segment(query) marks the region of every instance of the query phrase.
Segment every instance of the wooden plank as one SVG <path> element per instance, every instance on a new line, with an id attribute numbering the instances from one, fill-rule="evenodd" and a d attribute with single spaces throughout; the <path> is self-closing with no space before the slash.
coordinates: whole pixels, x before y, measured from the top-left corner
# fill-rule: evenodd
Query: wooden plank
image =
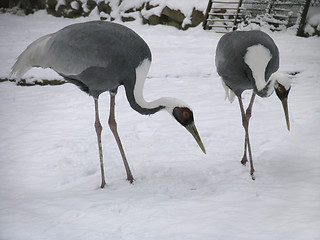
<path id="1" fill-rule="evenodd" d="M 246 1 L 242 3 L 244 4 L 251 5 L 249 4 L 256 5 L 263 5 L 263 4 L 267 5 L 270 3 L 268 2 L 258 2 L 260 1 L 254 2 L 249 2 Z"/>
<path id="2" fill-rule="evenodd" d="M 288 15 L 274 14 L 271 15 L 274 17 L 283 18 L 287 18 L 290 16 Z"/>
<path id="3" fill-rule="evenodd" d="M 279 11 L 284 12 L 288 12 L 293 11 L 289 9 L 277 8 L 272 8 L 272 11 Z"/>
<path id="4" fill-rule="evenodd" d="M 234 22 L 234 19 L 221 19 L 217 18 L 219 19 L 213 19 L 214 22 Z"/>
<path id="5" fill-rule="evenodd" d="M 228 26 L 214 25 L 208 25 L 209 27 L 214 28 L 231 28 L 234 26 Z"/>
<path id="6" fill-rule="evenodd" d="M 223 9 L 228 10 L 237 10 L 236 6 L 235 8 L 227 7 L 225 7 L 221 8 L 223 7 L 212 7 L 211 9 L 215 10 L 219 10 Z"/>
<path id="7" fill-rule="evenodd" d="M 301 4 L 302 3 L 288 2 L 275 2 L 271 5 L 275 6 L 277 5 L 281 5 L 296 6 L 294 5 L 300 6 Z M 257 5 L 261 4 L 260 5 L 264 4 L 267 5 L 269 4 L 269 1 L 263 2 L 259 1 L 253 2 L 244 1 L 243 4 L 248 4 L 248 5 L 250 4 Z"/>
<path id="8" fill-rule="evenodd" d="M 296 3 L 282 2 L 278 2 L 274 3 L 275 7 L 277 5 L 281 5 L 296 6 L 300 6 L 303 4 L 301 3 Z"/>
<path id="9" fill-rule="evenodd" d="M 246 8 L 245 10 L 246 12 L 251 11 L 261 12 L 265 12 L 265 9 L 253 8 Z"/>
<path id="10" fill-rule="evenodd" d="M 221 4 L 219 3 L 224 4 L 238 4 L 238 0 L 237 2 L 229 2 L 217 1 L 213 1 L 213 3 L 217 3 Z"/>
<path id="11" fill-rule="evenodd" d="M 232 13 L 209 13 L 210 16 L 232 16 L 236 15 L 236 12 Z"/>

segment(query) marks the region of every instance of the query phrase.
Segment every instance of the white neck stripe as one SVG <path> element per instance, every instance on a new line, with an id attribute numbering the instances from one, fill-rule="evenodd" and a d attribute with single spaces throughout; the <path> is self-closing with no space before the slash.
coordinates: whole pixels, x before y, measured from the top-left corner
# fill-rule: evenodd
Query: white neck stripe
<path id="1" fill-rule="evenodd" d="M 270 52 L 267 48 L 260 44 L 259 44 L 247 48 L 247 51 L 244 57 L 244 62 L 248 65 L 252 72 L 252 75 L 255 81 L 256 86 L 258 91 L 261 91 L 267 84 L 266 80 L 265 79 L 265 71 L 268 64 L 272 57 L 271 53 Z"/>
<path id="2" fill-rule="evenodd" d="M 174 108 L 175 107 L 188 107 L 190 108 L 187 104 L 180 100 L 175 98 L 167 97 L 163 97 L 158 99 L 154 101 L 148 102 L 144 100 L 143 93 L 144 85 L 147 74 L 151 64 L 151 62 L 149 59 L 145 59 L 136 69 L 136 81 L 133 94 L 136 102 L 140 107 L 148 109 L 157 108 L 155 107 L 163 106 L 171 115 Z"/>

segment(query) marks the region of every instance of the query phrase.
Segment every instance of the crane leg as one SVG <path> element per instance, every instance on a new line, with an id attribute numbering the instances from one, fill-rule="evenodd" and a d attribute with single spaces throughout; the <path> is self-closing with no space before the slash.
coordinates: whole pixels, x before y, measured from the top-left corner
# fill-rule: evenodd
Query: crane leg
<path id="1" fill-rule="evenodd" d="M 126 158 L 124 150 L 119 136 L 117 130 L 117 124 L 115 118 L 115 97 L 116 93 L 112 92 L 110 92 L 110 113 L 108 123 L 111 130 L 114 136 L 121 154 L 125 168 L 127 175 L 127 179 L 131 184 L 134 180 L 128 162 Z"/>
<path id="2" fill-rule="evenodd" d="M 247 156 L 247 140 L 245 136 L 244 147 L 244 152 L 241 162 L 242 165 L 246 165 L 247 161 L 248 163 Z"/>
<path id="3" fill-rule="evenodd" d="M 250 103 L 246 112 L 245 113 L 244 109 L 241 97 L 242 96 L 238 97 L 240 107 L 242 118 L 242 123 L 245 130 L 245 151 L 244 156 L 246 159 L 246 146 L 248 149 L 250 165 L 250 174 L 252 179 L 255 180 L 253 163 L 252 156 L 251 148 L 249 136 L 249 120 L 251 116 L 251 112 L 254 100 L 255 96 L 254 92 L 251 98 Z M 249 114 L 247 118 L 247 113 Z"/>
<path id="4" fill-rule="evenodd" d="M 256 94 L 253 92 L 251 97 L 250 102 L 247 109 L 246 110 L 246 116 L 248 123 L 249 126 L 249 123 L 251 116 L 253 104 Z M 242 159 L 241 162 L 243 165 L 247 165 L 246 164 L 248 160 L 247 159 L 247 140 L 245 136 L 244 147 L 244 154 Z"/>
<path id="5" fill-rule="evenodd" d="M 101 187 L 102 189 L 106 185 L 104 172 L 103 155 L 101 140 L 101 136 L 102 128 L 99 117 L 98 103 L 98 99 L 94 99 L 95 107 L 95 126 L 97 137 L 99 152 L 100 163 L 101 173 L 102 180 Z"/>

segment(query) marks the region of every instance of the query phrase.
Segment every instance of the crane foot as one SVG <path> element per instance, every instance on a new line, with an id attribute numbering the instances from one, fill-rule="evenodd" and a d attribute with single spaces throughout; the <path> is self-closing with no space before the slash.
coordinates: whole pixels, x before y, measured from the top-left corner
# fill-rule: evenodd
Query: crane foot
<path id="1" fill-rule="evenodd" d="M 103 180 L 100 187 L 103 189 L 105 187 L 106 183 L 104 180 Z"/>
<path id="2" fill-rule="evenodd" d="M 255 176 L 253 172 L 250 173 L 252 180 L 255 180 Z"/>
<path id="3" fill-rule="evenodd" d="M 247 155 L 244 155 L 241 161 L 241 164 L 245 166 L 246 166 L 246 164 L 248 161 L 247 157 L 245 156 Z"/>
<path id="4" fill-rule="evenodd" d="M 129 183 L 132 184 L 134 183 L 132 182 L 136 180 L 131 176 L 132 177 L 127 177 L 127 181 L 131 182 Z"/>

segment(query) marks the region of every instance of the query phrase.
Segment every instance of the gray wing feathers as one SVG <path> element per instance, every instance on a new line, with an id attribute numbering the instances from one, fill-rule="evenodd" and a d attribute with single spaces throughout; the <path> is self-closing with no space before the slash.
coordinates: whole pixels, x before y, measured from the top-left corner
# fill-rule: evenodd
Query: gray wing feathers
<path id="1" fill-rule="evenodd" d="M 29 70 L 33 67 L 38 67 L 47 68 L 48 64 L 45 57 L 43 56 L 46 54 L 47 50 L 47 43 L 50 38 L 51 38 L 52 34 L 50 34 L 42 37 L 30 44 L 25 51 L 23 51 L 17 59 L 16 63 L 13 66 L 11 70 L 10 77 L 16 76 L 19 79 Z"/>
<path id="2" fill-rule="evenodd" d="M 76 75 L 80 74 L 85 70 L 91 67 L 104 67 L 108 66 L 108 61 L 107 50 L 103 48 L 104 43 L 104 39 L 97 41 L 98 38 L 100 40 L 99 31 L 93 32 L 89 34 L 84 27 L 84 29 L 76 29 L 76 32 L 68 31 L 70 29 L 65 29 L 54 34 L 48 42 L 48 46 L 49 46 L 47 54 L 48 61 L 50 62 L 50 68 L 61 74 L 68 75 Z"/>
<path id="3" fill-rule="evenodd" d="M 147 45 L 140 36 L 130 29 L 124 26 L 115 23 L 100 21 L 93 21 L 84 23 L 75 24 L 65 27 L 57 32 L 43 37 L 30 44 L 26 50 L 18 57 L 17 61 L 13 67 L 10 75 L 20 77 L 30 69 L 34 67 L 50 68 L 66 78 L 71 79 L 74 84 L 85 86 L 92 91 L 97 91 L 101 92 L 114 89 L 127 81 L 135 81 L 134 70 L 145 58 L 151 60 L 151 52 Z"/>

